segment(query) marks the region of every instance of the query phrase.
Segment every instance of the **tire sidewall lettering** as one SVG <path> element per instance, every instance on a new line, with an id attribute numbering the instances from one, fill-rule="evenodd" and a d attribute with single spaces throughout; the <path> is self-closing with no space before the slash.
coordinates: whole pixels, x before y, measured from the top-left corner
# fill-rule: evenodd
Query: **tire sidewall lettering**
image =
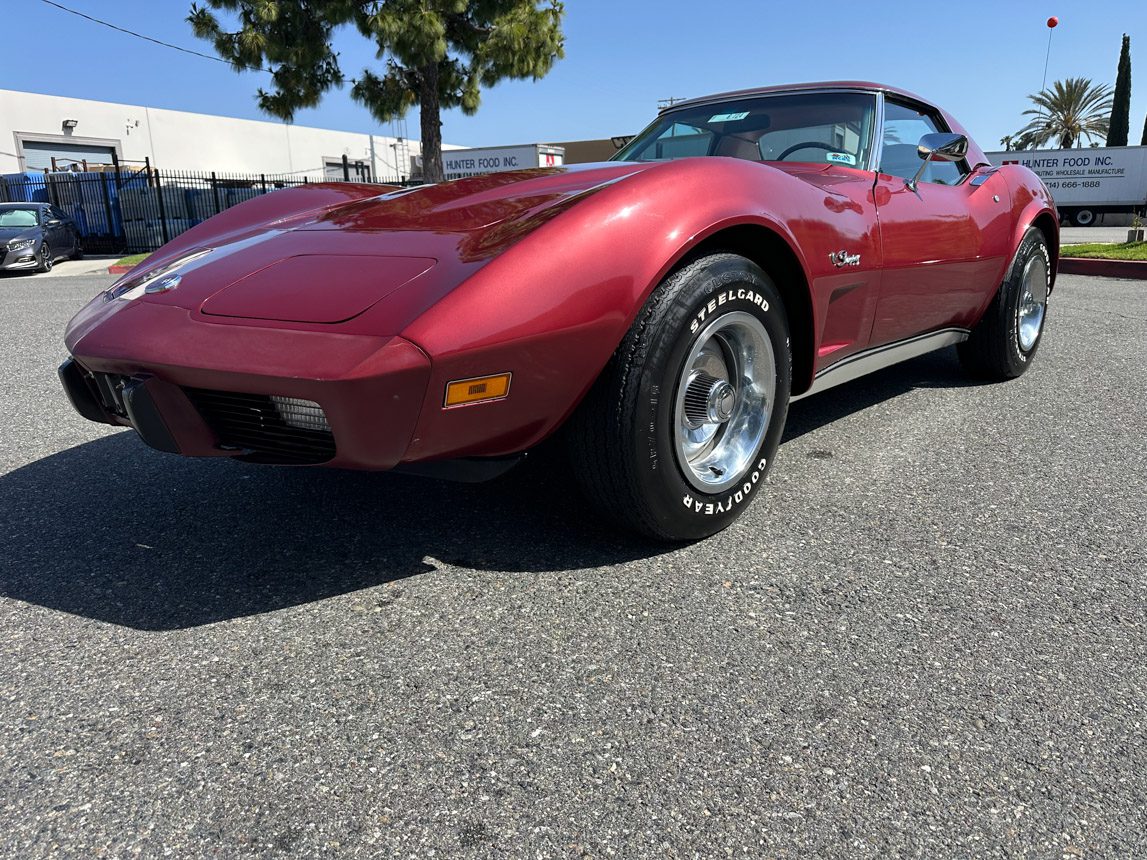
<path id="1" fill-rule="evenodd" d="M 699 310 L 695 312 L 690 324 L 690 334 L 695 335 L 707 319 L 719 308 L 733 301 L 744 301 L 759 308 L 763 311 L 768 312 L 770 308 L 768 300 L 754 289 L 744 286 L 720 290 L 712 297 L 702 303 Z"/>
<path id="2" fill-rule="evenodd" d="M 765 473 L 769 459 L 762 457 L 753 472 L 743 484 L 715 502 L 701 501 L 696 498 L 693 493 L 687 492 L 682 499 L 683 506 L 692 513 L 710 516 L 717 514 L 727 514 L 737 506 L 749 501 L 760 480 Z"/>

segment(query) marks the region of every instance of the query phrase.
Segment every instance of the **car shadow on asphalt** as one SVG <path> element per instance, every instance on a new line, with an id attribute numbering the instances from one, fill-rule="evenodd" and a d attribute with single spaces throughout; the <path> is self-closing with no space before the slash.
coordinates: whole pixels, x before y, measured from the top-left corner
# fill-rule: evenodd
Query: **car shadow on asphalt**
<path id="1" fill-rule="evenodd" d="M 0 595 L 106 622 L 147 630 L 181 629 L 303 604 L 435 570 L 434 560 L 485 571 L 560 571 L 608 565 L 656 555 L 673 548 L 631 538 L 605 527 L 567 482 L 556 482 L 543 469 L 521 467 L 487 484 L 461 484 L 390 474 L 254 466 L 220 460 L 187 460 L 149 450 L 128 430 L 48 456 L 0 477 L 0 532 L 7 547 L 0 559 Z"/>
<path id="2" fill-rule="evenodd" d="M 0 557 L 0 595 L 105 622 L 151 631 L 182 629 L 304 604 L 436 570 L 436 561 L 478 570 L 547 572 L 615 565 L 672 551 L 674 547 L 635 539 L 609 528 L 574 489 L 566 467 L 552 454 L 487 484 L 460 484 L 388 474 L 252 466 L 220 460 L 186 460 L 149 450 L 128 430 L 43 458 L 0 477 L 0 531 L 7 547 Z M 928 356 L 792 406 L 786 439 L 792 439 L 917 387 L 967 385 L 952 357 Z"/>
<path id="3" fill-rule="evenodd" d="M 960 366 L 956 351 L 954 347 L 929 353 L 791 404 L 782 441 L 783 444 L 848 416 L 919 388 L 953 388 L 976 387 L 990 383 L 970 377 Z"/>

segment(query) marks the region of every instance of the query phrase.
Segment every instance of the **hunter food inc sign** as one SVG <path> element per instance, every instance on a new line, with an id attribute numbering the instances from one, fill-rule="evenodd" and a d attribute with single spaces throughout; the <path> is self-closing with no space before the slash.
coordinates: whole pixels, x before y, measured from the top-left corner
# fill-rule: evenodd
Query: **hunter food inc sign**
<path id="1" fill-rule="evenodd" d="M 1083 203 L 1116 205 L 1120 204 L 1141 205 L 1147 197 L 1147 147 L 1114 147 L 1104 148 L 987 153 L 994 164 L 1020 164 L 1029 168 L 1043 180 L 1058 204 Z"/>
<path id="2" fill-rule="evenodd" d="M 496 172 L 532 168 L 562 166 L 565 152 L 562 148 L 536 144 L 519 146 L 443 151 L 443 167 L 447 180 Z"/>

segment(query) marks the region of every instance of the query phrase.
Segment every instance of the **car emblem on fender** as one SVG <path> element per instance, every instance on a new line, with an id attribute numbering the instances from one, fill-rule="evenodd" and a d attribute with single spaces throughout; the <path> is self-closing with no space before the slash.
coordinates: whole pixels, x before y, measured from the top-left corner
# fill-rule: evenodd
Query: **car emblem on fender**
<path id="1" fill-rule="evenodd" d="M 835 253 L 829 252 L 829 260 L 838 268 L 848 266 L 860 266 L 861 254 L 850 254 L 843 249 Z"/>

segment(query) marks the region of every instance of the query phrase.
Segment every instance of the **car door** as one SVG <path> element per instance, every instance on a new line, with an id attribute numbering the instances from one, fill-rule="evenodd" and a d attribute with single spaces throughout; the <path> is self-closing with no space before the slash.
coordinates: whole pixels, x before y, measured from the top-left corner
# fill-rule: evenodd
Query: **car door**
<path id="1" fill-rule="evenodd" d="M 45 206 L 41 213 L 42 222 L 46 239 L 54 256 L 58 256 L 72 246 L 72 239 L 69 227 L 69 221 L 62 211 L 53 206 Z"/>
<path id="2" fill-rule="evenodd" d="M 62 252 L 73 253 L 78 245 L 78 230 L 75 222 L 66 212 L 55 206 L 50 207 L 51 217 L 60 221 L 58 237 L 58 244 L 54 244 L 57 253 Z"/>
<path id="3" fill-rule="evenodd" d="M 917 154 L 917 143 L 924 134 L 950 131 L 937 110 L 891 97 L 885 101 L 882 151 L 874 188 L 884 269 L 871 340 L 875 346 L 950 327 L 969 328 L 1002 270 L 1010 236 L 1009 224 L 1010 198 L 1004 181 L 987 175 L 972 177 L 967 162 L 929 162 L 915 190 L 907 186 L 923 162 Z"/>

